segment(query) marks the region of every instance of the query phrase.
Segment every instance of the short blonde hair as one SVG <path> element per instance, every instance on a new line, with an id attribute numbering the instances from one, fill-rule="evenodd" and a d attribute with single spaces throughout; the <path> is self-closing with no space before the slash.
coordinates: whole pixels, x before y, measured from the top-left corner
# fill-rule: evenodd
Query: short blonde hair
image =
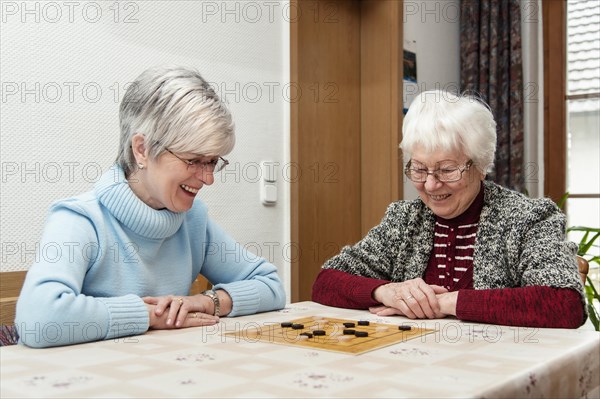
<path id="1" fill-rule="evenodd" d="M 194 153 L 209 156 L 225 155 L 233 149 L 235 142 L 234 124 L 229 110 L 210 86 L 195 69 L 179 66 L 161 66 L 146 70 L 129 86 L 120 105 L 120 126 L 121 134 L 117 161 L 127 175 L 135 169 L 135 160 L 131 146 L 132 137 L 137 133 L 144 134 L 150 158 L 155 158 L 168 149 L 173 151 Z"/>
<path id="2" fill-rule="evenodd" d="M 480 99 L 468 94 L 456 95 L 446 91 L 434 90 L 420 93 L 416 96 L 411 104 L 403 122 L 403 139 L 400 146 L 404 153 L 410 156 L 416 146 L 422 146 L 427 153 L 439 150 L 451 151 L 457 150 L 462 152 L 473 161 L 477 169 L 485 175 L 493 169 L 496 146 L 496 123 L 489 107 Z"/>

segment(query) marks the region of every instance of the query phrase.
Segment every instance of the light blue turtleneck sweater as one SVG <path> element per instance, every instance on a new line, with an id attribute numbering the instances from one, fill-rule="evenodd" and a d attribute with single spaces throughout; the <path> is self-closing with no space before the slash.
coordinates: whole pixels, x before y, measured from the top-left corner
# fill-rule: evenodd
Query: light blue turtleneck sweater
<path id="1" fill-rule="evenodd" d="M 32 347 L 50 347 L 141 334 L 149 329 L 148 309 L 140 297 L 170 295 L 187 295 L 194 280 L 201 273 L 219 289 L 227 291 L 234 302 L 230 317 L 283 308 L 285 301 L 285 294 L 275 266 L 248 252 L 208 218 L 206 206 L 197 199 L 189 211 L 180 213 L 150 208 L 132 192 L 120 167 L 114 166 L 105 173 L 90 192 L 71 198 L 59 201 L 52 205 L 39 246 L 38 256 L 29 270 L 17 304 L 16 325 L 22 343 Z"/>

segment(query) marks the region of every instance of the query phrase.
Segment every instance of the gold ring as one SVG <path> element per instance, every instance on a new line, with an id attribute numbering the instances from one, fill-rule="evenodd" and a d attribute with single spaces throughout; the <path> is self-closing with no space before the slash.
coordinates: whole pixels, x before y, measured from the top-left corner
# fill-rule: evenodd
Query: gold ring
<path id="1" fill-rule="evenodd" d="M 196 312 L 193 314 L 193 318 L 198 318 L 198 312 Z"/>
<path id="2" fill-rule="evenodd" d="M 413 298 L 413 297 L 414 296 L 410 295 L 404 300 L 407 301 Z"/>
<path id="3" fill-rule="evenodd" d="M 178 298 L 178 299 L 180 306 L 183 305 L 183 298 Z"/>

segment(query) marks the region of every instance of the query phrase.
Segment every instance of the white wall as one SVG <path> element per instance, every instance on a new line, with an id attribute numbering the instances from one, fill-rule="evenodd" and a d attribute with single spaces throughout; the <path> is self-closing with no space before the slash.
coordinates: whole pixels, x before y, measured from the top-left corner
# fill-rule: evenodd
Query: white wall
<path id="1" fill-rule="evenodd" d="M 457 92 L 460 87 L 460 0 L 434 0 L 416 1 L 404 0 L 404 36 L 405 48 L 412 48 L 416 50 L 417 68 L 418 92 L 436 89 L 442 89 Z M 404 177 L 404 199 L 415 199 L 418 194 L 409 180 Z M 405 163 L 409 160 L 404 158 Z"/>
<path id="2" fill-rule="evenodd" d="M 289 80 L 289 1 L 276 2 L 218 1 L 120 1 L 32 2 L 2 1 L 0 32 L 1 70 L 1 209 L 2 272 L 27 269 L 35 256 L 45 249 L 36 247 L 48 206 L 55 200 L 91 189 L 98 176 L 112 164 L 117 151 L 119 101 L 128 83 L 149 66 L 168 63 L 196 66 L 229 104 L 237 126 L 237 146 L 230 155 L 231 170 L 199 194 L 209 206 L 211 216 L 241 243 L 276 263 L 289 288 L 289 265 L 285 243 L 289 243 L 289 183 L 278 177 L 279 200 L 276 206 L 266 207 L 260 203 L 257 165 L 262 160 L 270 160 L 283 165 L 289 162 L 289 103 L 285 86 Z"/>

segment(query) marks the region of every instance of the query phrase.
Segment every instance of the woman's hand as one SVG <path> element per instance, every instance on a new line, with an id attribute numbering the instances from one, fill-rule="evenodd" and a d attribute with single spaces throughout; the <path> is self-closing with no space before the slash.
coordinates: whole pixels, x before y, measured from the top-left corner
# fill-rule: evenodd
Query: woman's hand
<path id="1" fill-rule="evenodd" d="M 454 291 L 452 292 L 442 293 L 437 295 L 438 301 L 440 305 L 441 312 L 446 315 L 451 315 L 456 316 L 457 299 L 459 291 Z"/>
<path id="2" fill-rule="evenodd" d="M 152 297 L 146 297 L 142 298 L 149 310 L 151 329 L 165 329 L 213 325 L 219 322 L 219 317 L 212 315 L 213 303 L 211 299 L 205 295 L 185 296 L 170 296 Z"/>
<path id="3" fill-rule="evenodd" d="M 385 306 L 372 307 L 368 310 L 380 316 L 388 316 L 396 314 L 403 315 L 412 319 L 421 318 L 444 318 L 447 314 L 442 312 L 438 295 L 444 294 L 448 292 L 446 288 L 435 285 L 429 285 L 419 278 L 398 283 L 391 283 L 380 286 L 374 291 L 373 298 Z"/>

